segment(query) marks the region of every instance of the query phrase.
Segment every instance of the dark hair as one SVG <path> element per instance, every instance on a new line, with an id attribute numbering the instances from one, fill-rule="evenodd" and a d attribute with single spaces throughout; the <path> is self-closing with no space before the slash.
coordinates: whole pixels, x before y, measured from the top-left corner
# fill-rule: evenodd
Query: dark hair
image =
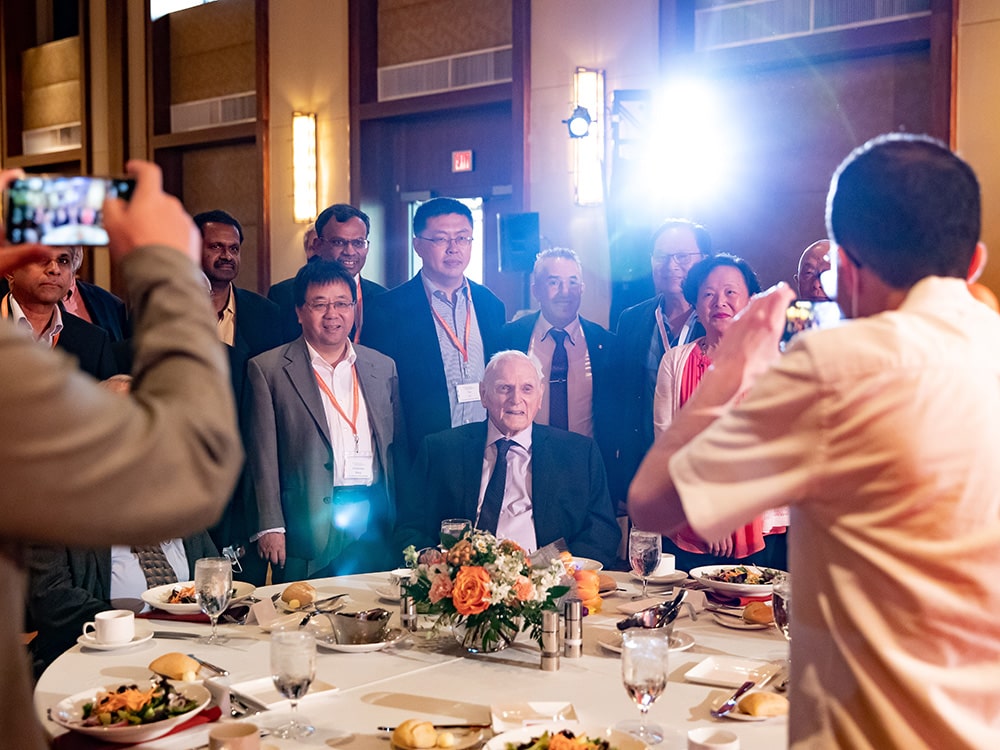
<path id="1" fill-rule="evenodd" d="M 711 237 L 707 229 L 703 226 L 690 220 L 681 218 L 668 218 L 652 233 L 650 244 L 651 249 L 655 245 L 659 236 L 668 230 L 676 228 L 682 228 L 690 230 L 695 237 L 696 244 L 701 252 L 706 255 L 711 255 L 712 249 L 712 242 Z"/>
<path id="2" fill-rule="evenodd" d="M 310 284 L 324 286 L 340 280 L 349 286 L 353 302 L 357 300 L 357 288 L 354 279 L 346 268 L 337 261 L 319 259 L 314 257 L 299 270 L 294 278 L 293 284 L 294 304 L 298 309 L 305 305 L 307 290 Z"/>
<path id="3" fill-rule="evenodd" d="M 696 305 L 700 288 L 714 269 L 721 267 L 732 267 L 738 269 L 742 274 L 750 296 L 761 292 L 761 285 L 755 273 L 747 261 L 740 257 L 724 253 L 720 254 L 703 259 L 692 266 L 682 284 L 682 291 L 685 299 L 692 305 Z"/>
<path id="4" fill-rule="evenodd" d="M 893 288 L 907 289 L 928 275 L 966 278 L 980 235 L 981 209 L 979 184 L 971 167 L 951 152 L 945 144 L 927 136 L 893 133 L 872 139 L 851 153 L 834 174 L 827 199 L 826 222 L 830 238 L 854 260 L 871 268 L 878 277 Z"/>
<path id="5" fill-rule="evenodd" d="M 471 210 L 461 202 L 453 198 L 445 197 L 440 197 L 429 200 L 418 207 L 413 218 L 413 232 L 415 237 L 424 231 L 428 219 L 438 216 L 453 214 L 463 215 L 472 225 L 473 221 Z"/>
<path id="6" fill-rule="evenodd" d="M 344 223 L 353 218 L 361 219 L 365 226 L 365 230 L 366 238 L 370 231 L 370 219 L 367 214 L 348 204 L 334 204 L 325 209 L 320 213 L 315 222 L 315 229 L 318 236 L 322 237 L 322 230 L 331 219 L 335 220 L 338 223 Z"/>
<path id="7" fill-rule="evenodd" d="M 204 236 L 204 225 L 208 223 L 216 223 L 229 225 L 235 227 L 238 233 L 240 243 L 242 243 L 244 238 L 243 231 L 239 221 L 226 211 L 220 209 L 216 209 L 197 214 L 192 218 L 198 228 L 203 238 Z"/>

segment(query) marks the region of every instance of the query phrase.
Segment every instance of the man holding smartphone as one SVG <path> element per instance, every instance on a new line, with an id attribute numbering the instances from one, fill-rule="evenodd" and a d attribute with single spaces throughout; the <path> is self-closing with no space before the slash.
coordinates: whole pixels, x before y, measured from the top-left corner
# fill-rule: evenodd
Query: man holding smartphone
<path id="1" fill-rule="evenodd" d="M 17 433 L 0 446 L 4 477 L 0 497 L 4 542 L 0 549 L 0 577 L 8 587 L 9 614 L 0 619 L 0 701 L 8 708 L 4 736 L 6 745 L 33 750 L 48 747 L 32 706 L 29 670 L 21 640 L 25 579 L 20 550 L 22 542 L 96 547 L 114 544 L 146 544 L 204 529 L 216 520 L 234 484 L 242 456 L 224 353 L 218 346 L 213 318 L 200 276 L 200 244 L 194 225 L 176 199 L 163 193 L 160 169 L 147 162 L 131 161 L 127 170 L 139 180 L 131 203 L 111 199 L 103 205 L 112 258 L 119 263 L 137 321 L 133 394 L 125 399 L 102 388 L 65 357 L 39 345 L 7 322 L 0 325 L 0 408 L 7 434 Z M 47 251 L 38 245 L 0 249 L 0 274 L 46 257 Z M 0 172 L 0 187 L 6 187 L 19 172 Z"/>

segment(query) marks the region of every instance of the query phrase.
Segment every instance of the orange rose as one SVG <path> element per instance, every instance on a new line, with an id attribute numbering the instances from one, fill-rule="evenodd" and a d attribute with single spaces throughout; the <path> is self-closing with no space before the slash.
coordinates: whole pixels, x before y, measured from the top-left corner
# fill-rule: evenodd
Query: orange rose
<path id="1" fill-rule="evenodd" d="M 519 576 L 513 587 L 516 596 L 519 601 L 527 601 L 532 598 L 534 591 L 531 581 L 526 576 Z"/>
<path id="2" fill-rule="evenodd" d="M 489 607 L 490 599 L 490 577 L 487 571 L 479 566 L 466 566 L 459 569 L 454 582 L 452 598 L 456 611 L 462 615 L 478 614 L 485 611 Z"/>

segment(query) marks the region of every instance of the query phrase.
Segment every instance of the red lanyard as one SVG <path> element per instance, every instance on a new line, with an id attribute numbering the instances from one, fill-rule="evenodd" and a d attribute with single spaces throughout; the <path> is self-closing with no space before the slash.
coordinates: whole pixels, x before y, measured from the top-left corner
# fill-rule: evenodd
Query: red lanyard
<path id="1" fill-rule="evenodd" d="M 349 418 L 340 405 L 331 389 L 325 382 L 318 372 L 314 368 L 314 374 L 318 383 L 320 388 L 328 398 L 337 412 L 351 428 L 354 437 L 356 450 L 357 452 L 359 440 L 357 428 L 357 422 L 359 410 L 359 385 L 355 367 L 352 364 L 353 396 L 353 408 L 352 417 Z"/>
<path id="2" fill-rule="evenodd" d="M 466 299 L 467 303 L 465 328 L 464 333 L 464 345 L 459 341 L 456 333 L 431 305 L 431 311 L 438 323 L 442 326 L 452 343 L 461 354 L 464 362 L 468 363 L 468 344 L 471 327 L 471 300 L 467 295 Z M 468 289 L 464 285 L 462 289 Z"/>

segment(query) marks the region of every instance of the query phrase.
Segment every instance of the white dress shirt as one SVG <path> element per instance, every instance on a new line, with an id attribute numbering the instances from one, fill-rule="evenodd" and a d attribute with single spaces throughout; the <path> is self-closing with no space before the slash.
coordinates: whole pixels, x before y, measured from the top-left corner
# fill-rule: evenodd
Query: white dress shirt
<path id="1" fill-rule="evenodd" d="M 498 539 L 510 539 L 530 553 L 538 549 L 533 520 L 531 493 L 531 458 L 532 426 L 510 437 L 514 443 L 508 450 L 504 499 L 499 517 L 496 535 Z M 488 426 L 476 518 L 477 526 L 486 489 L 497 459 L 496 441 L 504 437 L 492 422 L 488 421 Z"/>
<path id="2" fill-rule="evenodd" d="M 133 552 L 131 546 L 115 545 L 111 549 L 111 587 L 110 591 L 112 604 L 121 600 L 135 601 L 141 600 L 141 596 L 148 588 L 138 556 Z M 183 542 L 179 537 L 160 543 L 166 558 L 180 583 L 189 580 L 190 573 Z M 142 612 L 150 609 L 149 605 L 144 605 Z"/>
<path id="3" fill-rule="evenodd" d="M 568 430 L 593 438 L 593 415 L 592 411 L 593 383 L 592 366 L 586 341 L 578 316 L 564 330 L 568 334 L 565 343 L 568 365 L 567 390 L 568 414 Z M 528 352 L 535 355 L 541 363 L 547 384 L 551 376 L 551 366 L 555 343 L 549 332 L 554 327 L 540 314 L 533 329 Z M 543 394 L 541 406 L 535 420 L 540 424 L 550 424 L 549 417 L 550 412 L 549 401 L 550 387 L 545 387 Z"/>

